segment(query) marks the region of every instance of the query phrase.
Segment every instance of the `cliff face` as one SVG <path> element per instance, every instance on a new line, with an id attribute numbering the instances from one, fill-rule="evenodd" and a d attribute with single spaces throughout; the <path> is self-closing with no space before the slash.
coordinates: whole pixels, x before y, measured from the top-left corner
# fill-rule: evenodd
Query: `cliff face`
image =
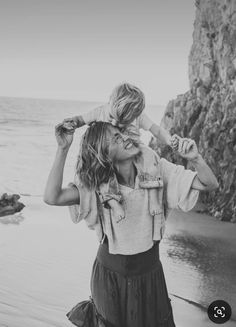
<path id="1" fill-rule="evenodd" d="M 190 90 L 186 93 L 169 102 L 164 115 L 161 125 L 172 133 L 176 133 L 183 137 L 189 137 L 194 139 L 198 145 L 200 152 L 215 173 L 220 185 L 219 190 L 203 195 L 202 199 L 211 213 L 220 219 L 235 222 L 236 218 L 236 0 L 196 0 L 196 15 L 193 36 L 193 43 L 189 57 L 189 70 Z M 152 140 L 151 144 L 164 156 L 178 163 L 184 163 L 165 147 L 161 147 Z"/>

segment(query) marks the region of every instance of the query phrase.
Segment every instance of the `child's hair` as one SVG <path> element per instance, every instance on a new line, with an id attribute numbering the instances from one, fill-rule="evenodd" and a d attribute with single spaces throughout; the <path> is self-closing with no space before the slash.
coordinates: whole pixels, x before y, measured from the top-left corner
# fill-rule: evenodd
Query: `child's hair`
<path id="1" fill-rule="evenodd" d="M 141 114 L 145 106 L 145 98 L 143 93 L 140 89 L 133 85 L 128 83 L 123 83 L 114 88 L 110 97 L 111 115 L 117 122 L 121 124 L 128 125 Z"/>

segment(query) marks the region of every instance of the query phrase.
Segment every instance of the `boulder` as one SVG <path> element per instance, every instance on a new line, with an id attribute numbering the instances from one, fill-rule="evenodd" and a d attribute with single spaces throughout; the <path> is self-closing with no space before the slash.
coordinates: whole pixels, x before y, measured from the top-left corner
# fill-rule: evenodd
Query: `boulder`
<path id="1" fill-rule="evenodd" d="M 18 201 L 20 198 L 21 197 L 17 194 L 8 195 L 7 193 L 3 193 L 0 199 L 0 217 L 14 214 L 15 213 L 20 212 L 25 206 L 24 204 Z"/>

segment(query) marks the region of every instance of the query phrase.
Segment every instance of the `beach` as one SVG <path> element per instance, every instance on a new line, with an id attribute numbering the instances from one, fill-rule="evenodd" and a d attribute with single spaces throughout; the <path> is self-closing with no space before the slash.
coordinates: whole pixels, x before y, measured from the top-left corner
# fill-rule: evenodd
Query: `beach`
<path id="1" fill-rule="evenodd" d="M 1 261 L 0 274 L 0 327 L 30 327 L 73 326 L 66 318 L 66 314 L 76 303 L 89 298 L 89 280 L 98 245 L 95 233 L 87 228 L 84 222 L 74 225 L 70 218 L 68 208 L 48 206 L 43 201 L 42 195 L 50 168 L 56 151 L 56 143 L 54 135 L 54 126 L 63 119 L 95 107 L 99 103 L 83 103 L 64 101 L 6 98 L 0 98 L 0 156 L 0 194 L 4 192 L 20 194 L 25 207 L 21 213 L 0 218 L 0 257 Z M 236 326 L 236 238 L 236 225 L 219 221 L 212 217 L 194 212 L 186 214 L 174 210 L 168 218 L 166 231 L 160 246 L 160 255 L 172 304 L 177 327 L 206 327 L 216 325 L 208 319 L 206 309 L 211 302 L 221 298 L 231 304 L 233 320 L 222 325 L 227 327 Z M 80 137 L 84 130 L 83 128 L 76 132 L 65 169 L 64 185 L 73 180 L 75 163 L 77 158 Z M 149 114 L 158 121 L 162 114 L 161 108 L 149 108 Z M 147 143 L 151 135 L 144 134 L 143 139 Z"/>
<path id="2" fill-rule="evenodd" d="M 74 224 L 70 219 L 68 208 L 48 206 L 44 204 L 41 197 L 22 196 L 22 200 L 26 205 L 19 219 L 14 222 L 10 216 L 1 218 L 0 231 L 1 261 L 0 278 L 1 282 L 0 293 L 0 327 L 12 327 L 27 326 L 31 327 L 72 326 L 65 315 L 76 303 L 88 299 L 90 275 L 98 244 L 95 233 L 87 228 L 85 223 Z M 232 288 L 231 282 L 235 281 L 233 274 L 235 270 L 231 271 L 232 276 L 226 270 L 227 278 L 221 272 L 222 268 L 219 264 L 219 274 L 215 275 L 211 270 L 208 276 L 199 270 L 199 262 L 194 263 L 190 257 L 195 257 L 193 245 L 190 250 L 186 247 L 187 254 L 182 258 L 178 258 L 182 252 L 179 234 L 186 238 L 197 238 L 200 246 L 203 239 L 207 238 L 210 245 L 212 240 L 220 242 L 223 246 L 229 243 L 233 248 L 229 255 L 235 260 L 235 239 L 228 236 L 235 234 L 235 225 L 222 223 L 225 232 L 215 236 L 213 229 L 216 223 L 211 217 L 194 213 L 184 214 L 174 211 L 169 218 L 165 235 L 160 246 L 161 259 L 165 273 L 168 290 L 172 303 L 175 320 L 177 327 L 201 326 L 206 327 L 214 325 L 208 318 L 205 308 L 207 303 L 219 298 L 226 300 L 230 303 L 235 315 L 235 292 Z M 213 255 L 217 263 L 217 254 L 209 247 L 207 252 L 203 256 L 209 260 Z M 235 326 L 235 320 L 223 324 L 228 327 Z M 214 279 L 224 283 L 224 289 L 220 286 L 215 284 Z M 180 246 L 176 246 L 177 238 Z M 207 264 L 202 260 L 202 265 Z"/>

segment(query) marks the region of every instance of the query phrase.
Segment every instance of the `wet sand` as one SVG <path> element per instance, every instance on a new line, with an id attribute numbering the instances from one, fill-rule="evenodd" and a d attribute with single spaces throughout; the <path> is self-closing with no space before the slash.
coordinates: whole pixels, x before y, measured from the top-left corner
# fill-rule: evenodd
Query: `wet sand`
<path id="1" fill-rule="evenodd" d="M 44 204 L 41 197 L 25 197 L 21 200 L 27 205 L 21 215 L 0 218 L 0 258 L 1 262 L 0 275 L 0 327 L 33 327 L 72 326 L 65 315 L 76 303 L 89 297 L 89 285 L 90 275 L 98 244 L 95 234 L 87 228 L 84 222 L 76 225 L 71 222 L 67 207 L 51 207 Z M 214 271 L 209 270 L 209 279 L 205 273 L 207 265 L 207 253 L 205 253 L 203 262 L 195 253 L 208 249 L 216 251 L 222 260 L 222 253 L 228 253 L 227 262 L 230 256 L 235 259 L 235 245 L 236 225 L 216 222 L 214 218 L 194 213 L 188 214 L 173 212 L 169 218 L 166 233 L 160 248 L 162 261 L 177 327 L 206 327 L 216 325 L 209 321 L 205 310 L 175 296 L 179 296 L 185 299 L 195 301 L 205 307 L 209 300 L 217 294 L 211 288 L 217 289 L 214 284 L 222 275 L 214 275 Z M 226 271 L 230 284 L 231 280 L 231 269 L 235 266 L 230 266 Z M 223 325 L 227 327 L 236 326 L 236 322 L 231 321 Z M 220 245 L 221 253 L 213 246 L 216 240 Z M 231 288 L 228 300 L 233 299 L 234 292 Z M 227 293 L 229 286 L 226 281 L 224 286 Z M 203 240 L 210 240 L 204 247 Z M 232 307 L 234 314 L 236 309 L 233 303 Z M 212 263 L 217 262 L 217 256 L 216 256 Z M 187 255 L 183 257 L 183 251 Z M 206 285 L 210 286 L 207 290 Z"/>
<path id="2" fill-rule="evenodd" d="M 221 299 L 229 303 L 232 309 L 232 320 L 222 325 L 227 326 L 236 326 L 236 278 L 235 274 L 236 268 L 236 225 L 231 223 L 226 223 L 209 216 L 195 212 L 185 213 L 178 211 L 173 211 L 168 218 L 168 227 L 160 249 L 162 260 L 170 294 L 172 294 L 174 313 L 177 326 L 194 326 L 209 326 L 216 325 L 209 321 L 207 314 L 207 309 L 211 302 Z"/>

